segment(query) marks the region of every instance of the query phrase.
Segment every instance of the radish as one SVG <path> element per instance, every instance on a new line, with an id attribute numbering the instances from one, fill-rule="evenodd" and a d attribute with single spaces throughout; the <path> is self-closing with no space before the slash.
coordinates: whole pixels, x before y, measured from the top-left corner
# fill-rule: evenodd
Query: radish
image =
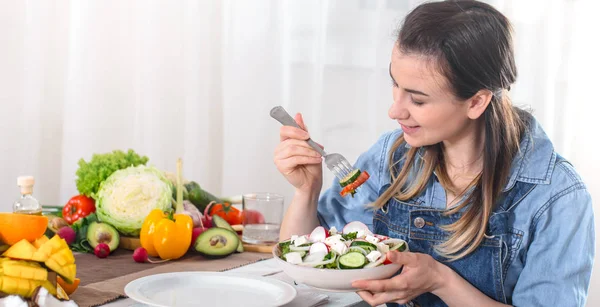
<path id="1" fill-rule="evenodd" d="M 209 213 L 210 209 L 211 206 L 216 203 L 215 201 L 211 201 L 205 208 L 205 209 L 202 216 L 201 217 L 201 227 L 207 228 L 211 228 L 213 226 L 212 222 L 212 218 Z"/>
<path id="2" fill-rule="evenodd" d="M 107 258 L 110 253 L 110 248 L 108 244 L 104 243 L 101 243 L 97 245 L 94 250 L 94 254 L 99 258 Z"/>
<path id="3" fill-rule="evenodd" d="M 145 248 L 141 247 L 137 248 L 136 248 L 133 253 L 133 257 L 134 261 L 140 263 L 144 263 L 148 261 L 148 254 Z"/>
<path id="4" fill-rule="evenodd" d="M 66 241 L 67 245 L 71 245 L 75 241 L 76 237 L 76 233 L 74 229 L 68 226 L 67 226 L 60 228 L 57 233 L 57 235 Z"/>
<path id="5" fill-rule="evenodd" d="M 204 215 L 201 218 L 201 226 L 206 227 L 204 228 L 209 228 L 213 227 L 212 221 L 212 217 Z"/>
<path id="6" fill-rule="evenodd" d="M 309 240 L 312 242 L 323 242 L 329 235 L 329 234 L 325 229 L 324 227 L 320 226 L 318 226 L 313 230 L 309 236 Z"/>
<path id="7" fill-rule="evenodd" d="M 325 244 L 321 242 L 319 242 L 311 245 L 309 250 L 309 254 L 307 255 L 303 261 L 305 263 L 314 264 L 323 262 L 325 257 L 329 252 L 329 247 Z"/>
<path id="8" fill-rule="evenodd" d="M 135 262 L 142 263 L 148 262 L 151 263 L 159 263 L 164 262 L 169 260 L 167 258 L 166 260 L 154 261 L 149 259 L 148 254 L 146 249 L 142 247 L 139 247 L 134 250 L 133 255 L 133 259 Z"/>
<path id="9" fill-rule="evenodd" d="M 325 254 L 329 253 L 329 247 L 325 244 L 321 242 L 319 242 L 311 245 L 309 250 L 309 254 L 321 254 L 325 255 Z"/>
<path id="10" fill-rule="evenodd" d="M 190 247 L 193 247 L 196 240 L 199 235 L 206 230 L 207 230 L 207 228 L 201 227 L 195 227 L 194 229 L 193 227 L 191 243 Z"/>
<path id="11" fill-rule="evenodd" d="M 357 221 L 352 221 L 354 222 L 350 222 L 345 225 L 342 231 L 344 235 L 346 235 L 350 233 L 357 232 L 360 236 L 360 234 L 365 235 L 369 235 L 373 236 L 373 234 L 365 224 L 361 222 Z"/>

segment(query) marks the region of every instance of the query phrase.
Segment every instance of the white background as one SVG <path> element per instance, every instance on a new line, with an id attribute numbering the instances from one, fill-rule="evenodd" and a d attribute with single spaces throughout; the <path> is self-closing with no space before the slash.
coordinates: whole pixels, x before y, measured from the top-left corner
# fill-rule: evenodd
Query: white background
<path id="1" fill-rule="evenodd" d="M 32 1 L 0 0 L 0 211 L 10 211 L 12 202 L 19 196 L 16 181 L 18 175 L 34 175 L 37 181 L 34 194 L 44 204 L 61 205 L 77 193 L 74 182 L 78 159 L 90 160 L 92 154 L 132 148 L 151 159 L 149 163 L 162 169 L 174 171 L 177 157 L 183 157 L 185 176 L 198 182 L 207 190 L 218 195 L 233 195 L 256 191 L 279 192 L 290 198 L 293 191 L 273 166 L 272 153 L 278 141 L 279 124 L 268 116 L 271 106 L 282 105 L 291 113 L 302 112 L 315 140 L 353 160 L 387 130 L 396 128 L 396 124 L 387 118 L 387 109 L 391 102 L 391 89 L 387 69 L 396 28 L 406 13 L 420 1 L 383 0 L 293 1 Z M 599 28 L 594 1 L 570 0 L 541 1 L 489 1 L 510 18 L 514 24 L 516 54 L 519 76 L 511 94 L 515 105 L 530 107 L 553 141 L 558 152 L 573 163 L 588 185 L 594 200 L 600 198 L 600 173 L 596 156 L 600 150 L 597 137 L 598 89 L 597 32 Z M 600 305 L 600 273 L 594 273 L 588 306 Z M 333 177 L 325 171 L 325 186 L 329 185 Z"/>

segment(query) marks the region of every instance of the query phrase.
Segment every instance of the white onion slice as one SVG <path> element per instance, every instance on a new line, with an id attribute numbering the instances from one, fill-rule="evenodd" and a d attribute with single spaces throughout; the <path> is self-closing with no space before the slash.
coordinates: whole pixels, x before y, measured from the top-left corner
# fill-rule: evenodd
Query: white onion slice
<path id="1" fill-rule="evenodd" d="M 372 268 L 378 266 L 384 262 L 386 258 L 386 255 L 381 255 L 378 260 L 374 262 L 372 262 L 364 266 L 364 268 Z"/>
<path id="2" fill-rule="evenodd" d="M 365 256 L 369 253 L 364 249 L 358 246 L 353 246 L 348 248 L 350 249 L 348 250 L 357 250 L 363 254 Z"/>
<path id="3" fill-rule="evenodd" d="M 302 246 L 298 247 L 291 245 L 289 247 L 291 251 L 309 251 L 310 247 L 311 246 Z"/>
<path id="4" fill-rule="evenodd" d="M 401 239 L 393 238 L 392 238 L 385 240 L 380 242 L 380 243 L 389 244 L 393 244 L 395 245 L 401 243 L 405 243 L 406 245 L 406 241 L 405 241 Z"/>
<path id="5" fill-rule="evenodd" d="M 303 262 L 311 263 L 312 262 L 318 262 L 323 261 L 324 257 L 328 254 L 326 253 L 310 253 L 304 258 Z"/>
<path id="6" fill-rule="evenodd" d="M 327 260 L 314 262 L 304 262 L 297 265 L 306 266 L 310 266 L 315 267 L 317 266 L 330 264 L 337 260 L 335 259 L 337 258 L 339 258 L 334 255 L 332 258 Z"/>

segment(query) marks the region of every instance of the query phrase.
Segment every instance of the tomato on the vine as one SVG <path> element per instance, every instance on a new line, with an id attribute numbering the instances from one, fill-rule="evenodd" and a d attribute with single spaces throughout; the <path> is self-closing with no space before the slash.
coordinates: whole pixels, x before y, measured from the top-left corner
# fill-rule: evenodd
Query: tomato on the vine
<path id="1" fill-rule="evenodd" d="M 211 216 L 218 215 L 226 221 L 231 225 L 238 225 L 243 223 L 243 217 L 240 210 L 233 206 L 229 203 L 216 203 L 212 204 L 209 210 L 209 215 Z"/>

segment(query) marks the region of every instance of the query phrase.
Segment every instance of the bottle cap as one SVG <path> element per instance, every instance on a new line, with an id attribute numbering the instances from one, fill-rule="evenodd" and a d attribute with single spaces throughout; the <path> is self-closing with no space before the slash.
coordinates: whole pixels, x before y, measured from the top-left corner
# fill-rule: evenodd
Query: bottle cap
<path id="1" fill-rule="evenodd" d="M 31 194 L 32 192 L 35 181 L 33 176 L 19 176 L 17 179 L 17 185 L 21 187 L 21 193 L 24 194 Z"/>

